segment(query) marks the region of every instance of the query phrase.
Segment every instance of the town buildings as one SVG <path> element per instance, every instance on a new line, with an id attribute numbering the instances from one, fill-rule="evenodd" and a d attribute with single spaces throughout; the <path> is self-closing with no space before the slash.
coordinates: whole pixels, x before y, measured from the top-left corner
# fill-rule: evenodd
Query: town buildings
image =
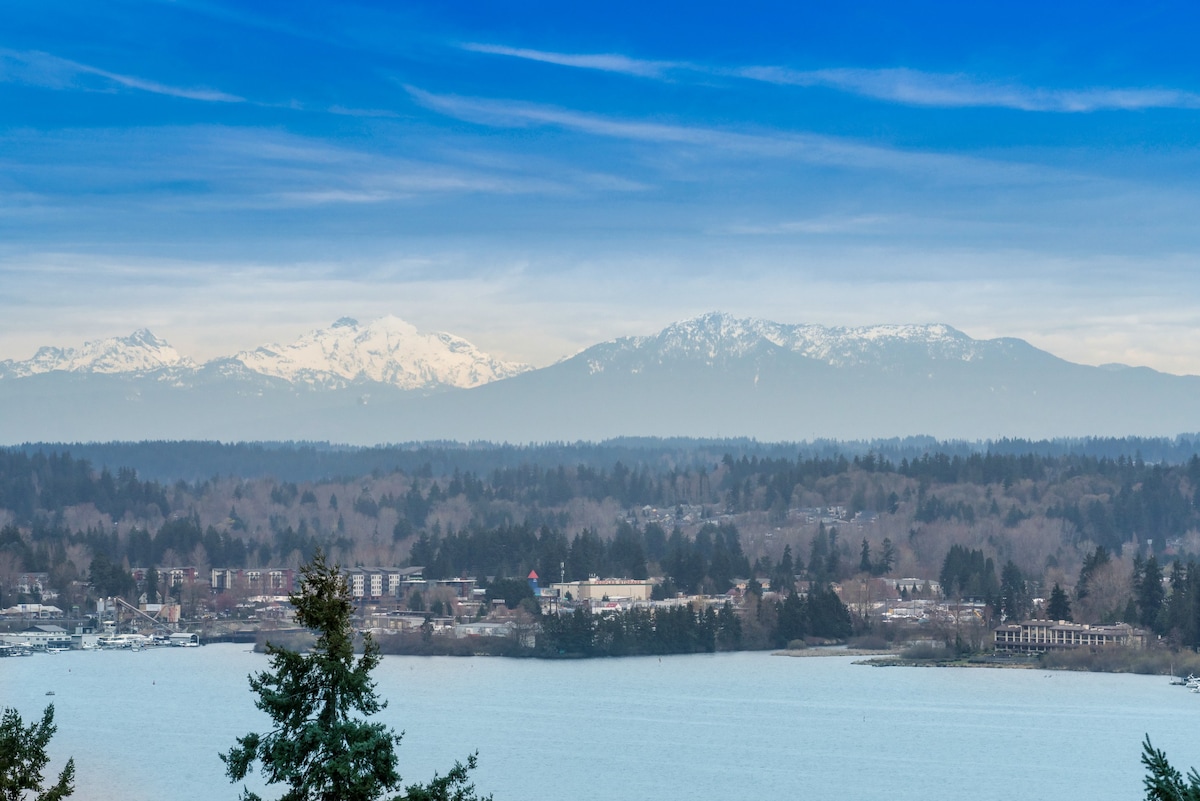
<path id="1" fill-rule="evenodd" d="M 650 601 L 654 581 L 619 578 L 600 579 L 594 576 L 583 581 L 557 583 L 551 584 L 551 592 L 564 600 L 569 595 L 572 600 L 582 603 L 624 600 L 639 602 Z"/>

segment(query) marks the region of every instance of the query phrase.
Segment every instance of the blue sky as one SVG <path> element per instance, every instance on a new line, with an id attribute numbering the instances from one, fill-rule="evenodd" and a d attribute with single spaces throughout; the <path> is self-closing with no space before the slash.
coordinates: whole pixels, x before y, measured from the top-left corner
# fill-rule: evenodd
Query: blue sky
<path id="1" fill-rule="evenodd" d="M 944 322 L 978 337 L 1017 336 L 1074 361 L 1145 364 L 1172 372 L 1200 373 L 1200 157 L 1200 84 L 1193 40 L 1200 14 L 1185 4 L 906 4 L 598 4 L 582 10 L 569 3 L 408 4 L 157 2 L 42 2 L 5 3 L 0 17 L 0 358 L 27 358 L 42 344 L 70 345 L 147 326 L 198 360 L 296 336 L 348 314 L 365 320 L 393 313 L 427 330 L 451 330 L 504 357 L 543 365 L 601 339 L 644 332 L 711 309 L 792 322 L 852 325 L 888 322 Z"/>

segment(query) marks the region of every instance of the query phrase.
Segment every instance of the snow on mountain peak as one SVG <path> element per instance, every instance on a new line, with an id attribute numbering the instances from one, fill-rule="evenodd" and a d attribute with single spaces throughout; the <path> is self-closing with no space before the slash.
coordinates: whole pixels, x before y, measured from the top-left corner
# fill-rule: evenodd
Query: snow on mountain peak
<path id="1" fill-rule="evenodd" d="M 712 312 L 671 324 L 655 335 L 623 338 L 606 343 L 601 347 L 611 357 L 621 352 L 654 353 L 658 360 L 675 357 L 697 358 L 712 364 L 718 359 L 745 356 L 755 349 L 772 346 L 838 367 L 846 367 L 870 364 L 885 366 L 907 355 L 918 355 L 937 360 L 972 360 L 979 357 L 989 345 L 944 324 L 899 324 L 856 327 L 831 327 L 809 324 L 792 325 L 751 318 L 738 318 L 723 312 Z M 603 371 L 606 360 L 593 355 L 587 360 L 591 372 Z"/>
<path id="2" fill-rule="evenodd" d="M 331 327 L 310 332 L 289 345 L 270 345 L 232 357 L 253 372 L 315 386 L 336 387 L 362 381 L 385 383 L 407 390 L 443 387 L 469 388 L 525 372 L 529 366 L 500 361 L 479 350 L 467 341 L 447 333 L 422 334 L 412 324 L 393 316 L 387 316 L 364 325 L 349 317 L 340 318 Z"/>
<path id="3" fill-rule="evenodd" d="M 8 360 L 0 363 L 0 375 L 16 378 L 58 371 L 107 374 L 130 373 L 143 374 L 170 367 L 190 366 L 191 362 L 183 358 L 165 341 L 143 328 L 125 337 L 116 337 L 85 342 L 81 348 L 41 347 L 31 359 L 19 362 Z"/>

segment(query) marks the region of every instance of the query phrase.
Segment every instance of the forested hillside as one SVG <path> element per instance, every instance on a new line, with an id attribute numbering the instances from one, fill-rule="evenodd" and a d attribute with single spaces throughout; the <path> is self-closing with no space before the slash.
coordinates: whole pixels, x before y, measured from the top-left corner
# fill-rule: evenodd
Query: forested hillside
<path id="1" fill-rule="evenodd" d="M 422 464 L 304 482 L 232 475 L 169 483 L 143 479 L 131 468 L 99 466 L 64 452 L 0 451 L 0 605 L 16 602 L 19 575 L 43 571 L 66 603 L 132 590 L 130 570 L 192 566 L 204 577 L 214 567 L 292 567 L 322 546 L 342 565 L 423 565 L 427 576 L 524 577 L 531 569 L 553 580 L 602 575 L 663 578 L 659 593 L 724 592 L 739 578 L 781 588 L 798 579 L 845 584 L 871 577 L 906 595 L 939 580 L 946 592 L 977 596 L 1015 617 L 1060 589 L 1076 621 L 1130 620 L 1190 641 L 1196 639 L 1195 615 L 1180 605 L 1200 577 L 1192 562 L 1200 555 L 1200 458 L 1151 464 L 1138 454 L 1146 440 L 1115 456 L 1074 453 L 937 450 L 893 460 L 873 451 L 858 455 L 785 455 L 782 447 L 746 443 L 746 452 L 713 453 L 713 443 L 699 443 L 690 451 L 681 440 L 649 452 L 625 445 L 504 449 L 427 446 Z M 273 458 L 310 459 L 316 448 L 262 447 Z M 221 452 L 222 445 L 182 443 L 176 447 Z M 457 455 L 474 468 L 492 460 L 488 471 L 454 465 Z M 152 449 L 163 454 L 172 446 L 157 442 Z"/>

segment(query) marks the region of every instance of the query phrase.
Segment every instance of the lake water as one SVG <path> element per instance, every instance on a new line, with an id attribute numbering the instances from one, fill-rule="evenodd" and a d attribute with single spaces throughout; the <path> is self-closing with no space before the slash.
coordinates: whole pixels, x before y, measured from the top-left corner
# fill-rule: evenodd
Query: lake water
<path id="1" fill-rule="evenodd" d="M 763 653 L 556 662 L 478 658 L 385 657 L 377 674 L 379 692 L 390 701 L 381 719 L 407 734 L 398 754 L 406 780 L 426 780 L 478 749 L 477 787 L 503 801 L 541 796 L 584 801 L 763 798 L 914 801 L 932 798 L 1011 799 L 1142 799 L 1140 743 L 1147 732 L 1177 767 L 1200 766 L 1200 696 L 1170 685 L 1164 677 L 988 669 L 880 668 L 853 665 L 848 657 L 790 658 Z M 267 719 L 254 708 L 245 675 L 266 668 L 266 659 L 239 645 L 213 645 L 197 649 L 164 648 L 138 652 L 75 652 L 0 660 L 0 705 L 16 707 L 28 720 L 53 700 L 59 730 L 52 743 L 52 773 L 72 754 L 77 764 L 77 798 L 93 801 L 209 801 L 237 796 L 240 788 L 227 782 L 217 753 L 228 750 L 238 735 L 267 729 Z"/>

